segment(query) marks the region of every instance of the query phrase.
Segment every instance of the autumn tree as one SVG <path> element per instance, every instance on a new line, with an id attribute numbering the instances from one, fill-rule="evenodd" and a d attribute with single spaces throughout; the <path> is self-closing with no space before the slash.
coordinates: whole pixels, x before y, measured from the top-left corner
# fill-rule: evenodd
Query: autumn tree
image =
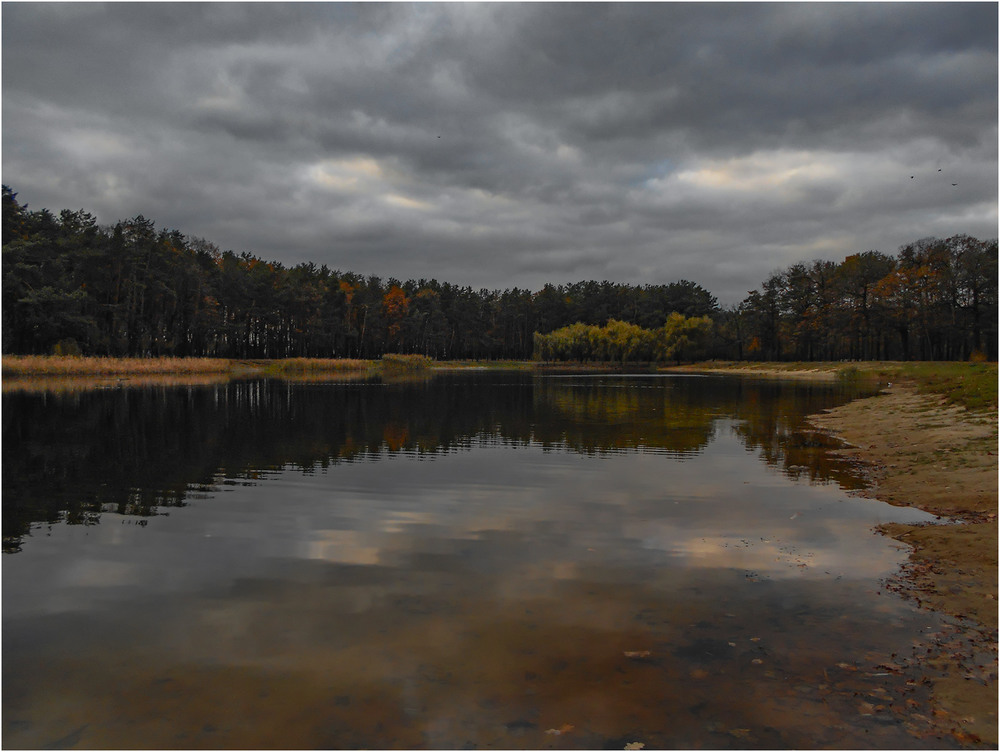
<path id="1" fill-rule="evenodd" d="M 409 310 L 409 300 L 401 287 L 396 283 L 392 283 L 383 297 L 382 304 L 382 313 L 387 329 L 387 348 L 391 351 L 396 350 L 401 352 L 403 326 Z"/>
<path id="2" fill-rule="evenodd" d="M 664 325 L 654 333 L 654 359 L 660 361 L 674 360 L 679 364 L 683 361 L 697 360 L 703 357 L 713 330 L 713 322 L 708 316 L 688 317 L 674 311 L 668 317 Z"/>

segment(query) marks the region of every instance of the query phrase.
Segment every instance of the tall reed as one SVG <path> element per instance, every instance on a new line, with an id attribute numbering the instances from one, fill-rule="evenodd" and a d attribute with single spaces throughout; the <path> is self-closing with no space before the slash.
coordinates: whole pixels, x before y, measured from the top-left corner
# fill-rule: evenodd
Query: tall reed
<path id="1" fill-rule="evenodd" d="M 274 376 L 334 372 L 354 372 L 370 370 L 374 365 L 374 361 L 355 359 L 294 358 L 288 358 L 269 362 L 264 368 L 265 374 Z"/>
<path id="2" fill-rule="evenodd" d="M 132 374 L 170 374 L 225 373 L 231 369 L 231 361 L 225 359 L 164 357 L 160 358 L 132 358 L 57 356 L 26 356 L 4 355 L 2 359 L 2 372 L 3 376 L 82 375 L 94 375 L 117 376 Z"/>

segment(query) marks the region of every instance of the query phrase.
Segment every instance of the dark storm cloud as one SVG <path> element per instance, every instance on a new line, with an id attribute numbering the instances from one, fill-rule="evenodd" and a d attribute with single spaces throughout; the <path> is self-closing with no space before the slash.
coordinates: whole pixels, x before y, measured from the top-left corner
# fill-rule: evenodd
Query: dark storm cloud
<path id="1" fill-rule="evenodd" d="M 8 3 L 3 6 L 3 177 L 32 207 L 87 208 L 107 222 L 141 213 L 165 226 L 286 263 L 313 261 L 346 270 L 503 288 L 591 278 L 636 282 L 698 281 L 728 303 L 788 263 L 876 248 L 889 252 L 918 237 L 963 232 L 993 238 L 997 220 L 997 6 L 953 3 L 649 4 Z"/>

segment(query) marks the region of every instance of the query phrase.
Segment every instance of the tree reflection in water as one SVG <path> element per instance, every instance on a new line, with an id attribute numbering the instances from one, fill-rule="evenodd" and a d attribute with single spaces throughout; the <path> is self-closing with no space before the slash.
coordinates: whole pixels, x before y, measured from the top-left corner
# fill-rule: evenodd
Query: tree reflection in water
<path id="1" fill-rule="evenodd" d="M 860 480 L 801 419 L 851 396 L 841 387 L 715 377 L 542 376 L 487 372 L 441 374 L 429 379 L 330 383 L 265 380 L 55 392 L 4 391 L 4 736 L 13 747 L 318 748 L 621 748 L 632 742 L 654 747 L 937 747 L 893 709 L 924 703 L 919 674 L 892 655 L 932 621 L 891 595 L 879 596 L 877 578 L 897 564 L 900 554 L 868 530 L 883 505 L 843 494 Z"/>
<path id="2" fill-rule="evenodd" d="M 494 373 L 485 377 L 454 374 L 384 383 L 375 378 L 347 383 L 305 381 L 259 380 L 193 385 L 132 387 L 127 385 L 79 390 L 5 392 L 3 399 L 3 532 L 5 552 L 18 551 L 32 523 L 94 524 L 102 511 L 149 517 L 161 509 L 184 506 L 186 498 L 211 491 L 220 480 L 256 480 L 269 469 L 327 467 L 334 463 L 401 452 L 433 454 L 460 450 L 483 436 L 506 443 L 567 448 L 587 454 L 632 450 L 663 451 L 678 457 L 703 450 L 712 439 L 718 418 L 738 420 L 737 432 L 748 448 L 758 450 L 767 462 L 818 481 L 834 480 L 854 489 L 861 484 L 849 466 L 825 452 L 835 442 L 803 426 L 801 417 L 845 400 L 845 388 L 725 378 L 585 376 L 540 377 L 516 373 Z"/>

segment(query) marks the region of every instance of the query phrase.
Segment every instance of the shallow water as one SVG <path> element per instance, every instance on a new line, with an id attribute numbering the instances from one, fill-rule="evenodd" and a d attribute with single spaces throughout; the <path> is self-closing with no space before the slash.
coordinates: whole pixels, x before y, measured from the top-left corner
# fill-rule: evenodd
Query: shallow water
<path id="1" fill-rule="evenodd" d="M 850 495 L 862 483 L 851 465 L 829 453 L 833 441 L 802 426 L 801 418 L 852 396 L 842 387 L 692 376 L 546 376 L 485 372 L 406 381 L 327 384 L 259 381 L 200 386 L 4 394 L 3 731 L 6 748 L 618 748 L 638 742 L 649 748 L 943 747 L 911 714 L 926 701 L 924 686 L 894 658 L 938 623 L 879 586 L 906 556 L 893 542 L 870 531 L 878 522 L 928 520 L 929 515 Z"/>

